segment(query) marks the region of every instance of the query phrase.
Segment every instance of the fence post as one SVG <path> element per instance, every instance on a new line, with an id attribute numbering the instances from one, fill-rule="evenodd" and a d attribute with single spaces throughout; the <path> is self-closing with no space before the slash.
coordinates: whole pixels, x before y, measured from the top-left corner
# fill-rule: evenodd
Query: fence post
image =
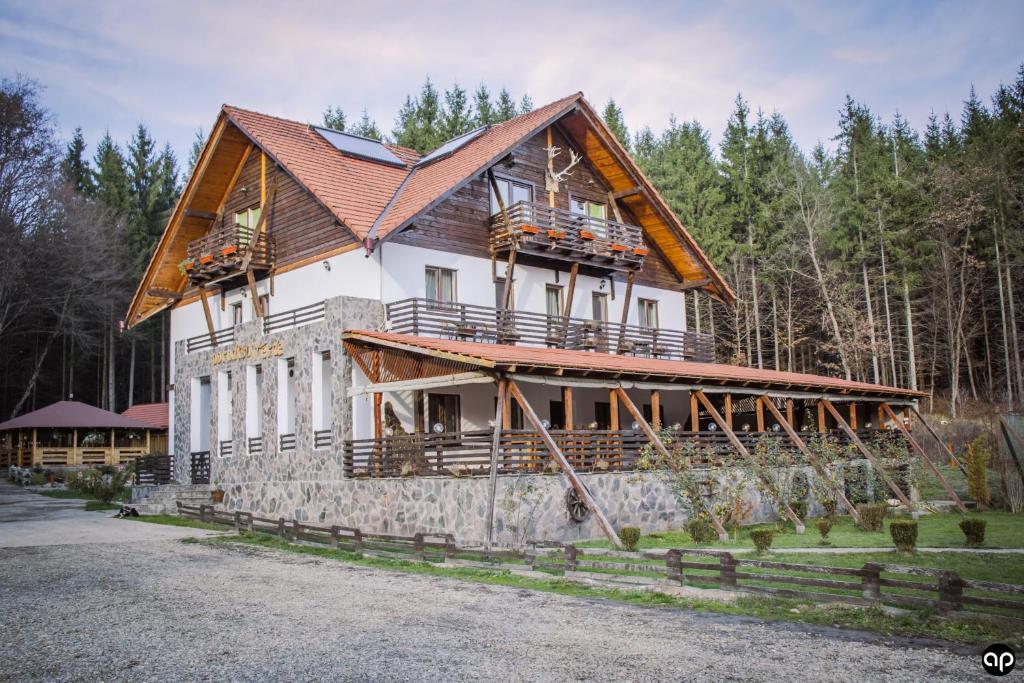
<path id="1" fill-rule="evenodd" d="M 579 552 L 575 546 L 571 544 L 568 544 L 563 547 L 565 570 L 566 572 L 575 571 L 577 568 L 577 559 Z"/>
<path id="2" fill-rule="evenodd" d="M 862 571 L 862 595 L 865 599 L 881 601 L 880 580 L 881 567 L 876 564 L 868 563 L 863 566 Z"/>
<path id="3" fill-rule="evenodd" d="M 414 555 L 417 560 L 421 561 L 425 561 L 424 539 L 424 535 L 422 532 L 414 534 Z"/>
<path id="4" fill-rule="evenodd" d="M 234 528 L 236 532 L 240 531 L 241 521 L 241 513 L 238 511 L 234 511 L 233 518 Z"/>
<path id="5" fill-rule="evenodd" d="M 200 504 L 200 521 L 207 522 L 207 512 L 208 506 L 204 504 Z"/>
<path id="6" fill-rule="evenodd" d="M 946 571 L 939 577 L 938 584 L 938 591 L 939 595 L 937 607 L 943 611 L 953 611 L 962 609 L 962 601 L 964 584 L 962 579 L 953 571 Z"/>
<path id="7" fill-rule="evenodd" d="M 446 561 L 450 556 L 454 557 L 457 553 L 457 549 L 454 536 L 453 534 L 446 534 L 442 561 Z"/>
<path id="8" fill-rule="evenodd" d="M 330 545 L 332 549 L 337 549 L 339 546 L 339 535 L 340 531 L 339 527 L 335 525 L 330 527 Z"/>
<path id="9" fill-rule="evenodd" d="M 286 537 L 285 528 L 286 521 L 283 517 L 279 519 L 277 525 L 277 532 L 279 536 L 283 538 Z"/>
<path id="10" fill-rule="evenodd" d="M 298 541 L 299 537 L 299 532 L 302 525 L 297 521 L 293 521 L 291 531 L 291 539 L 294 543 L 294 541 Z"/>
<path id="11" fill-rule="evenodd" d="M 737 587 L 736 566 L 736 559 L 729 553 L 723 553 L 720 557 L 720 587 L 724 589 L 734 589 Z"/>
<path id="12" fill-rule="evenodd" d="M 361 552 L 363 548 L 363 538 L 362 533 L 360 529 L 355 529 L 353 534 L 354 552 Z"/>
<path id="13" fill-rule="evenodd" d="M 683 584 L 683 574 L 681 564 L 681 551 L 678 549 L 669 549 L 665 558 L 668 581 L 677 581 Z"/>

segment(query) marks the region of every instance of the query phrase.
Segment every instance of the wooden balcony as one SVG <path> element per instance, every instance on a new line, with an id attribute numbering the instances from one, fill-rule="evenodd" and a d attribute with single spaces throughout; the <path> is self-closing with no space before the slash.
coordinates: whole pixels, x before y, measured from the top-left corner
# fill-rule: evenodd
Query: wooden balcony
<path id="1" fill-rule="evenodd" d="M 642 327 L 617 323 L 564 317 L 514 310 L 505 310 L 458 303 L 445 303 L 421 299 L 408 299 L 388 304 L 387 312 L 392 332 L 484 343 L 532 346 L 613 353 L 645 357 L 714 363 L 714 342 L 710 335 L 684 331 Z"/>
<path id="2" fill-rule="evenodd" d="M 521 251 L 553 259 L 581 263 L 612 270 L 639 270 L 648 251 L 640 227 L 608 220 L 588 217 L 535 202 L 520 201 L 507 208 L 507 224 L 501 212 L 491 217 L 490 246 L 495 253 L 507 252 L 514 245 Z"/>
<path id="3" fill-rule="evenodd" d="M 228 278 L 242 273 L 242 266 L 251 251 L 249 267 L 256 272 L 266 271 L 273 267 L 275 256 L 274 240 L 264 234 L 255 240 L 251 229 L 236 225 L 232 225 L 215 229 L 205 236 L 189 243 L 187 249 L 187 257 L 183 266 L 191 284 L 195 285 Z"/>

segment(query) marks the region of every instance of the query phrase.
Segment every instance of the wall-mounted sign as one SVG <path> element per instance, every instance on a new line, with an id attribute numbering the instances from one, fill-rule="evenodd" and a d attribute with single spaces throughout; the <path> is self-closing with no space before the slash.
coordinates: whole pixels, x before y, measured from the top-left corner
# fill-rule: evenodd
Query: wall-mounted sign
<path id="1" fill-rule="evenodd" d="M 259 360 L 283 355 L 284 351 L 280 339 L 272 343 L 254 344 L 239 344 L 225 350 L 214 353 L 212 359 L 213 366 L 228 362 L 243 360 Z"/>

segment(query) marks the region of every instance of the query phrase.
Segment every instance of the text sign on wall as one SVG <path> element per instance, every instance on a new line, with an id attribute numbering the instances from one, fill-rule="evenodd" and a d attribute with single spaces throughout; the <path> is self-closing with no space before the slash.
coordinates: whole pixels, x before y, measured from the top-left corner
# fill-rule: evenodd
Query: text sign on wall
<path id="1" fill-rule="evenodd" d="M 255 344 L 242 344 L 236 345 L 226 350 L 214 353 L 212 359 L 213 366 L 228 362 L 243 360 L 259 360 L 283 355 L 283 347 L 280 340 L 271 343 Z"/>

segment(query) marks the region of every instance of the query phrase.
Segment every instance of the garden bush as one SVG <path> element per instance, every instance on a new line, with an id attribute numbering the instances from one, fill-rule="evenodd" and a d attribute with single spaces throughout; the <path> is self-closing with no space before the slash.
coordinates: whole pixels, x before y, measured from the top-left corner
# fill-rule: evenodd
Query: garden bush
<path id="1" fill-rule="evenodd" d="M 901 551 L 905 553 L 912 553 L 915 547 L 918 535 L 918 524 L 916 520 L 898 519 L 891 522 L 889 528 L 891 537 L 896 547 Z"/>
<path id="2" fill-rule="evenodd" d="M 30 476 L 30 485 L 35 486 L 41 486 L 46 484 L 47 479 L 45 474 L 41 472 L 35 472 L 34 470 Z"/>
<path id="3" fill-rule="evenodd" d="M 817 518 L 815 525 L 821 537 L 820 545 L 827 545 L 830 543 L 827 539 L 832 527 L 832 519 L 827 517 Z"/>
<path id="4" fill-rule="evenodd" d="M 968 490 L 970 497 L 982 507 L 987 507 L 992 503 L 988 485 L 987 470 L 991 455 L 986 437 L 983 435 L 978 437 L 967 446 L 967 475 Z"/>
<path id="5" fill-rule="evenodd" d="M 808 511 L 808 505 L 806 501 L 802 500 L 795 500 L 790 503 L 790 506 L 796 516 L 802 521 L 805 519 Z"/>
<path id="6" fill-rule="evenodd" d="M 974 518 L 968 517 L 960 521 L 959 526 L 965 536 L 965 542 L 967 546 L 979 546 L 984 544 L 986 525 L 986 520 L 979 518 Z"/>
<path id="7" fill-rule="evenodd" d="M 837 502 L 835 498 L 827 497 L 820 500 L 821 505 L 827 517 L 834 517 L 837 509 Z"/>
<path id="8" fill-rule="evenodd" d="M 708 543 L 713 541 L 718 537 L 710 521 L 702 517 L 698 517 L 688 522 L 686 528 L 693 542 L 699 544 Z"/>
<path id="9" fill-rule="evenodd" d="M 860 504 L 856 506 L 861 519 L 861 528 L 866 531 L 873 532 L 879 532 L 882 530 L 884 519 L 888 510 L 888 505 L 885 503 L 873 503 L 869 504 Z"/>
<path id="10" fill-rule="evenodd" d="M 750 531 L 751 540 L 754 544 L 758 554 L 763 554 L 768 551 L 773 541 L 773 533 L 771 529 L 757 528 Z"/>
<path id="11" fill-rule="evenodd" d="M 619 532 L 619 536 L 627 550 L 634 551 L 637 549 L 637 545 L 640 538 L 640 529 L 636 527 L 622 527 Z"/>

